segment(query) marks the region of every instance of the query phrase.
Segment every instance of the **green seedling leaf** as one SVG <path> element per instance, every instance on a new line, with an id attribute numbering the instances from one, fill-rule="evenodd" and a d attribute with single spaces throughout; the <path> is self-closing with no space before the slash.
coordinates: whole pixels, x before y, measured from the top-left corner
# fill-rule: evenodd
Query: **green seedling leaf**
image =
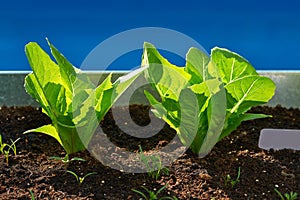
<path id="1" fill-rule="evenodd" d="M 271 115 L 259 114 L 247 113 L 243 113 L 245 114 L 236 114 L 230 115 L 230 118 L 228 118 L 227 125 L 227 126 L 223 128 L 223 130 L 219 138 L 219 140 L 223 139 L 223 138 L 228 136 L 232 132 L 237 129 L 240 124 L 244 121 L 253 120 L 262 118 L 271 117 Z M 226 115 L 229 116 L 229 115 L 230 114 Z"/>
<path id="2" fill-rule="evenodd" d="M 274 188 L 275 192 L 280 196 L 281 200 L 297 200 L 298 198 L 298 194 L 297 192 L 293 192 L 293 191 L 289 193 L 285 193 L 284 196 L 278 189 Z"/>
<path id="3" fill-rule="evenodd" d="M 11 143 L 9 146 L 12 151 L 13 151 L 14 155 L 17 155 L 16 145 L 16 141 L 17 143 L 20 139 L 21 138 L 17 138 L 14 142 L 12 139 L 10 139 Z"/>
<path id="4" fill-rule="evenodd" d="M 72 157 L 74 158 L 69 159 L 69 155 L 67 155 L 64 157 L 53 156 L 49 157 L 50 161 L 51 159 L 56 160 L 62 161 L 64 163 L 68 163 L 74 161 L 80 161 L 85 162 L 86 160 L 82 158 L 76 157 Z"/>
<path id="5" fill-rule="evenodd" d="M 46 125 L 39 127 L 35 129 L 31 129 L 24 132 L 24 134 L 33 133 L 31 132 L 42 133 L 48 135 L 54 138 L 63 146 L 63 144 L 56 129 L 53 125 L 49 124 L 47 125 Z"/>
<path id="6" fill-rule="evenodd" d="M 258 75 L 258 74 L 255 69 L 246 59 L 235 53 L 223 48 L 216 47 L 212 49 L 211 55 L 211 59 L 218 70 L 219 75 L 221 78 L 223 83 L 226 84 L 230 83 L 235 80 L 241 78 L 251 75 Z"/>
<path id="7" fill-rule="evenodd" d="M 153 45 L 149 43 L 144 43 L 144 50 L 142 62 L 142 66 L 148 66 L 148 68 L 145 75 L 149 83 L 153 84 L 155 88 L 158 92 L 163 100 L 166 98 L 171 99 L 177 101 L 179 97 L 181 89 L 186 88 L 189 84 L 189 80 L 191 79 L 191 75 L 184 71 L 184 69 L 176 66 L 170 63 L 169 61 L 162 57 Z"/>
<path id="8" fill-rule="evenodd" d="M 74 157 L 70 159 L 70 163 L 72 161 L 78 161 L 85 162 L 86 160 L 82 158 L 76 157 Z"/>
<path id="9" fill-rule="evenodd" d="M 188 146 L 193 140 L 193 135 L 187 134 L 194 130 L 198 122 L 197 117 L 193 121 L 188 113 L 193 113 L 193 117 L 198 115 L 197 110 L 196 96 L 187 88 L 190 84 L 189 82 L 192 76 L 183 69 L 172 64 L 160 55 L 153 45 L 148 43 L 144 43 L 144 51 L 142 65 L 149 65 L 145 77 L 153 86 L 160 96 L 161 100 L 160 102 L 149 92 L 145 91 L 145 95 L 154 109 L 153 111 L 155 115 L 165 120 L 171 127 L 175 129 L 183 143 Z M 186 113 L 180 113 L 180 107 L 184 107 Z M 193 65 L 190 70 L 194 70 Z M 184 95 L 180 94 L 184 90 Z M 183 120 L 180 121 L 181 115 Z"/>
<path id="10" fill-rule="evenodd" d="M 143 67 L 141 68 L 131 72 L 128 74 L 118 78 L 113 84 L 111 80 L 113 74 L 109 74 L 107 78 L 96 88 L 95 93 L 96 103 L 95 110 L 99 119 L 102 119 L 111 107 L 117 100 L 128 87 L 134 82 L 136 78 L 142 74 L 147 67 Z"/>
<path id="11" fill-rule="evenodd" d="M 180 121 L 180 124 L 177 130 L 177 132 L 182 143 L 187 146 L 193 146 L 193 142 L 196 136 L 197 130 L 198 130 L 199 120 L 198 116 L 199 114 L 199 110 L 200 110 L 197 98 L 195 94 L 191 89 L 187 88 L 181 91 L 180 96 L 178 101 L 180 102 L 180 109 L 179 115 L 177 121 Z"/>
<path id="12" fill-rule="evenodd" d="M 249 76 L 246 76 L 242 78 L 237 79 L 225 85 L 225 87 L 228 93 L 237 101 L 230 111 L 231 113 L 238 112 L 238 110 L 241 105 L 242 108 L 242 104 L 250 101 L 254 102 L 268 102 L 275 92 L 274 87 L 275 89 L 275 85 L 273 81 L 266 77 L 262 77 L 257 75 L 253 75 Z M 249 103 L 248 106 L 250 106 Z"/>
<path id="13" fill-rule="evenodd" d="M 256 119 L 260 118 L 269 117 L 269 115 L 257 114 L 245 114 L 251 107 L 263 104 L 268 102 L 273 96 L 275 92 L 276 87 L 274 83 L 271 79 L 259 75 L 251 64 L 245 59 L 237 54 L 225 49 L 215 47 L 212 51 L 211 55 L 212 61 L 217 68 L 223 83 L 226 90 L 227 102 L 227 111 L 225 125 L 219 140 L 227 136 L 239 126 L 243 121 Z"/>
<path id="14" fill-rule="evenodd" d="M 193 47 L 189 49 L 189 50 L 186 57 L 186 64 L 185 71 L 191 74 L 191 78 L 190 83 L 193 84 L 198 84 L 204 81 L 208 78 L 207 69 L 207 65 L 209 61 L 209 56 L 205 53 L 196 48 Z"/>
<path id="15" fill-rule="evenodd" d="M 0 150 L 1 154 L 4 154 L 4 150 L 7 145 L 8 147 L 8 144 L 4 143 L 3 143 L 2 139 L 2 135 L 0 135 Z"/>
<path id="16" fill-rule="evenodd" d="M 34 194 L 32 190 L 29 190 L 30 196 L 31 196 L 31 200 L 35 200 L 35 198 Z"/>

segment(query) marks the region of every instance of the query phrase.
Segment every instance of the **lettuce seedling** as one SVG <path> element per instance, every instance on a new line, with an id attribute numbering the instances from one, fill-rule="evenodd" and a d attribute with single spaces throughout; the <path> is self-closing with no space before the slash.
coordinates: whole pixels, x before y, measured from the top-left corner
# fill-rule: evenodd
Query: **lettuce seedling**
<path id="1" fill-rule="evenodd" d="M 89 176 L 97 174 L 96 172 L 87 173 L 87 174 L 82 177 L 78 176 L 75 172 L 68 170 L 66 171 L 71 174 L 76 178 L 77 182 L 79 185 L 80 187 L 85 179 L 86 178 Z"/>
<path id="2" fill-rule="evenodd" d="M 145 73 L 145 77 L 158 94 L 153 94 L 145 90 L 145 95 L 152 106 L 154 114 L 158 117 L 163 119 L 167 123 L 177 132 L 182 143 L 188 147 L 190 147 L 192 151 L 200 156 L 206 155 L 218 141 L 227 136 L 239 126 L 243 121 L 267 117 L 270 115 L 246 113 L 251 107 L 263 104 L 269 101 L 275 93 L 275 84 L 271 79 L 259 75 L 251 64 L 245 59 L 239 55 L 226 49 L 216 47 L 212 49 L 210 56 L 203 52 L 195 48 L 190 48 L 186 56 L 186 64 L 183 68 L 172 64 L 160 54 L 152 44 L 148 43 L 144 43 L 144 51 L 142 61 L 142 65 L 150 65 Z"/>
<path id="3" fill-rule="evenodd" d="M 139 145 L 140 154 L 140 158 L 143 164 L 146 166 L 146 170 L 148 171 L 148 176 L 152 178 L 153 179 L 158 180 L 158 179 L 162 174 L 169 175 L 169 170 L 167 167 L 163 167 L 163 164 L 159 155 L 145 155 L 145 154 L 142 149 L 141 145 Z"/>
<path id="4" fill-rule="evenodd" d="M 132 191 L 138 194 L 146 200 L 159 200 L 157 199 L 162 200 L 177 200 L 179 199 L 175 196 L 164 196 L 160 198 L 159 199 L 159 195 L 162 191 L 163 190 L 168 186 L 166 185 L 163 186 L 155 192 L 156 191 L 152 191 L 145 187 L 146 186 L 141 186 L 141 188 L 143 188 L 147 193 L 140 191 L 141 190 L 132 189 Z M 148 193 L 148 197 L 147 195 Z"/>
<path id="5" fill-rule="evenodd" d="M 129 86 L 139 75 L 145 69 L 140 69 L 132 74 L 121 77 L 112 83 L 111 74 L 97 87 L 92 83 L 87 75 L 77 68 L 72 65 L 47 39 L 52 54 L 57 63 L 51 60 L 50 56 L 36 43 L 32 42 L 28 43 L 25 48 L 26 55 L 33 72 L 25 77 L 25 89 L 40 105 L 44 113 L 47 114 L 52 121 L 52 123 L 38 128 L 26 131 L 25 133 L 38 132 L 54 137 L 62 146 L 68 155 L 85 149 L 91 139 L 99 121 L 103 119 L 104 115 L 108 112 L 112 105 Z"/>

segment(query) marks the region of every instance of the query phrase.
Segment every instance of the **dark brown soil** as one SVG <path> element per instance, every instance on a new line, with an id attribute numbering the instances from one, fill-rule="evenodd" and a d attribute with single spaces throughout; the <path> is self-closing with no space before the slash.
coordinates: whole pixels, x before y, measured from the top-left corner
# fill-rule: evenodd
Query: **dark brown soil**
<path id="1" fill-rule="evenodd" d="M 135 174 L 122 172 L 103 165 L 86 151 L 78 153 L 72 156 L 84 158 L 86 162 L 76 161 L 66 164 L 56 160 L 49 160 L 50 156 L 65 156 L 64 151 L 56 141 L 47 135 L 35 134 L 22 135 L 23 131 L 50 123 L 48 117 L 43 114 L 40 109 L 29 107 L 0 107 L 0 129 L 4 142 L 10 143 L 10 139 L 14 140 L 20 137 L 21 138 L 17 143 L 17 156 L 11 155 L 7 164 L 2 154 L 0 160 L 0 199 L 31 199 L 30 190 L 34 195 L 36 199 L 137 199 L 141 198 L 132 189 L 144 190 L 140 186 L 144 186 L 151 190 L 157 190 L 167 184 L 166 189 L 161 192 L 159 196 L 175 196 L 180 199 L 280 199 L 274 188 L 276 188 L 283 193 L 294 191 L 300 193 L 300 152 L 290 150 L 268 151 L 258 148 L 259 131 L 263 128 L 281 128 L 300 129 L 300 111 L 296 109 L 288 109 L 278 106 L 274 108 L 266 107 L 255 107 L 252 112 L 271 114 L 273 118 L 260 119 L 243 123 L 230 137 L 226 138 L 217 144 L 209 155 L 204 158 L 199 158 L 188 151 L 179 158 L 175 160 L 169 168 L 170 174 L 161 176 L 156 180 L 151 178 L 146 174 Z M 103 130 L 120 149 L 126 148 L 131 151 L 138 151 L 138 145 L 142 146 L 144 151 L 148 153 L 165 145 L 174 137 L 174 131 L 166 126 L 159 134 L 147 139 L 138 139 L 122 133 L 115 124 L 110 111 L 102 122 Z M 143 126 L 149 122 L 149 107 L 131 106 L 131 114 L 134 120 Z M 235 179 L 239 166 L 241 171 L 240 180 L 233 188 L 230 184 L 225 184 L 224 179 L 228 174 Z M 80 186 L 76 180 L 67 170 L 75 171 L 80 177 L 90 172 L 95 172 L 98 174 L 88 176 Z"/>

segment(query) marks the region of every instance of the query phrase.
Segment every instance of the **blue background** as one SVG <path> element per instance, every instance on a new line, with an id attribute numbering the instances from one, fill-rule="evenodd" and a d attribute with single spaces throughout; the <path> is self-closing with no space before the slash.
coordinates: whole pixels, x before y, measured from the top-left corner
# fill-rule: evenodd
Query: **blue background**
<path id="1" fill-rule="evenodd" d="M 141 27 L 162 27 L 172 29 L 184 33 L 197 41 L 209 52 L 214 46 L 225 47 L 242 55 L 250 61 L 257 70 L 300 70 L 299 60 L 300 54 L 299 50 L 300 42 L 300 3 L 296 1 L 261 1 L 257 0 L 247 1 L 236 0 L 230 1 L 165 1 L 161 0 L 143 1 L 90 1 L 77 0 L 67 1 L 11 1 L 1 1 L 0 10 L 0 55 L 1 61 L 0 70 L 30 70 L 24 51 L 24 45 L 30 41 L 37 41 L 44 49 L 48 48 L 44 37 L 48 37 L 51 41 L 75 66 L 79 66 L 91 50 L 102 41 L 115 34 L 129 29 Z M 129 68 L 140 62 L 140 52 L 136 52 L 133 57 L 121 58 L 122 62 L 127 61 Z M 116 61 L 109 69 L 128 69 L 123 65 L 119 65 L 120 61 Z"/>

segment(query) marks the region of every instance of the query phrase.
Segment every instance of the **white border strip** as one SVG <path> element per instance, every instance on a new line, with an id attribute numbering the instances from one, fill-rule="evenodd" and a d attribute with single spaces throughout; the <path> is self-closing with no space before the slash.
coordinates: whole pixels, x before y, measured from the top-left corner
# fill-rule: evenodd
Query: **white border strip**
<path id="1" fill-rule="evenodd" d="M 104 73 L 108 74 L 109 73 L 114 73 L 119 74 L 124 73 L 124 74 L 132 71 L 134 70 L 85 70 L 81 72 L 92 74 Z M 300 73 L 300 70 L 257 70 L 258 73 Z M 32 72 L 33 71 L 1 71 L 0 69 L 0 74 L 28 74 Z"/>
<path id="2" fill-rule="evenodd" d="M 82 72 L 90 74 L 97 74 L 101 73 L 105 74 L 114 73 L 118 74 L 123 73 L 128 73 L 134 70 L 102 70 L 104 71 L 96 70 L 84 70 L 86 71 L 82 71 Z M 31 71 L 1 71 L 0 69 L 0 74 L 28 74 L 33 72 Z"/>
<path id="3" fill-rule="evenodd" d="M 259 73 L 291 73 L 289 74 L 296 73 L 300 73 L 300 70 L 255 70 Z"/>

